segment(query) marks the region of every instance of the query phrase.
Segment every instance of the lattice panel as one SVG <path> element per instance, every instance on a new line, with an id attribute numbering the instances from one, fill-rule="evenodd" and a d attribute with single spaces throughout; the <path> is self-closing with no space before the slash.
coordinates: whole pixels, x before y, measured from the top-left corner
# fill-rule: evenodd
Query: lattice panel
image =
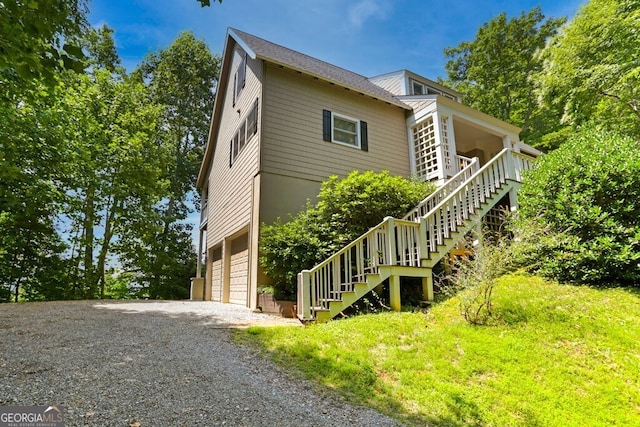
<path id="1" fill-rule="evenodd" d="M 428 180 L 437 177 L 438 168 L 437 155 L 437 142 L 435 132 L 435 127 L 433 117 L 429 117 L 428 119 L 413 128 L 414 153 L 416 165 L 416 175 L 424 180 Z"/>

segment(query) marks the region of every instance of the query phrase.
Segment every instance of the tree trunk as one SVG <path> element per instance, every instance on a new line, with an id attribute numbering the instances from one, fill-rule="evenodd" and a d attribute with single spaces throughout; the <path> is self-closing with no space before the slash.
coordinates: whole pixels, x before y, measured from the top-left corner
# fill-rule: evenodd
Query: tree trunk
<path id="1" fill-rule="evenodd" d="M 95 289 L 92 285 L 94 282 L 94 267 L 93 263 L 94 239 L 94 235 L 95 205 L 94 201 L 95 197 L 95 189 L 92 183 L 90 184 L 87 190 L 85 205 L 84 220 L 84 252 L 83 256 L 84 260 L 84 280 L 85 298 L 90 299 L 95 297 Z"/>
<path id="2" fill-rule="evenodd" d="M 113 222 L 117 212 L 120 208 L 121 203 L 119 200 L 115 200 L 111 209 L 106 215 L 105 224 L 105 228 L 102 242 L 97 264 L 96 273 L 95 287 L 100 289 L 100 299 L 104 299 L 105 293 L 105 269 L 106 261 L 113 233 Z"/>

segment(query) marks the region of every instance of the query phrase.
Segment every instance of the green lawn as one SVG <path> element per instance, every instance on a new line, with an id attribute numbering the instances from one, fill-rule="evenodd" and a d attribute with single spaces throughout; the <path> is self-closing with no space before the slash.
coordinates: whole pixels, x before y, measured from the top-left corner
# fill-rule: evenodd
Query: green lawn
<path id="1" fill-rule="evenodd" d="M 491 426 L 583 426 L 640 425 L 640 291 L 627 289 L 600 289 L 560 285 L 525 275 L 510 275 L 501 279 L 495 291 L 495 317 L 489 326 L 474 326 L 467 324 L 459 313 L 458 300 L 454 298 L 436 305 L 430 313 L 387 313 L 368 315 L 306 327 L 251 328 L 239 333 L 239 339 L 260 345 L 278 362 L 297 370 L 324 385 L 337 390 L 356 402 L 371 406 L 400 420 L 414 425 Z"/>

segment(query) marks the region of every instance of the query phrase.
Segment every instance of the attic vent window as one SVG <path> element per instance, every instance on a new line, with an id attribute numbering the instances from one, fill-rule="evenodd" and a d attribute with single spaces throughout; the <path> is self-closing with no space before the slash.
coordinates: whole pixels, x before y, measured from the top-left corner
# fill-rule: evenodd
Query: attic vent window
<path id="1" fill-rule="evenodd" d="M 425 95 L 427 92 L 425 85 L 416 81 L 412 80 L 412 95 Z"/>

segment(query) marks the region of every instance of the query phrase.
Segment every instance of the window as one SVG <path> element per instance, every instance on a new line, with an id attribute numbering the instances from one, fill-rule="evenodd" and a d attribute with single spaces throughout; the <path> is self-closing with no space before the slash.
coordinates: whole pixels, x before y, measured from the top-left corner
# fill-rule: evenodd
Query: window
<path id="1" fill-rule="evenodd" d="M 249 137 L 257 133 L 258 115 L 258 98 L 256 100 L 253 107 L 246 120 L 247 124 L 247 128 L 248 136 Z"/>
<path id="2" fill-rule="evenodd" d="M 426 94 L 427 91 L 424 85 L 414 80 L 411 80 L 412 86 L 412 95 L 422 95 Z"/>
<path id="3" fill-rule="evenodd" d="M 323 110 L 323 138 L 325 141 L 343 144 L 362 149 L 364 151 L 368 151 L 368 138 L 367 123 L 363 121 L 354 119 L 341 115 L 335 114 L 328 110 Z"/>
<path id="4" fill-rule="evenodd" d="M 246 121 L 243 121 L 243 122 L 238 133 L 238 146 L 239 146 L 238 150 L 239 152 L 244 148 L 246 141 L 247 137 L 246 132 Z"/>
<path id="5" fill-rule="evenodd" d="M 238 99 L 243 88 L 245 88 L 246 78 L 247 55 L 245 51 L 242 55 L 241 63 L 239 65 L 234 75 L 233 100 L 233 105 L 234 107 Z"/>
<path id="6" fill-rule="evenodd" d="M 359 146 L 358 123 L 359 122 L 343 117 L 333 114 L 333 124 L 332 129 L 334 142 L 339 142 L 355 146 Z"/>
<path id="7" fill-rule="evenodd" d="M 229 166 L 231 167 L 235 160 L 253 136 L 257 133 L 258 127 L 258 99 L 256 99 L 250 112 L 242 121 L 238 130 L 234 135 L 230 143 L 230 149 Z"/>
<path id="8" fill-rule="evenodd" d="M 440 95 L 453 100 L 458 100 L 453 95 L 426 85 L 422 83 L 412 79 L 410 79 L 411 91 L 411 95 Z"/>

